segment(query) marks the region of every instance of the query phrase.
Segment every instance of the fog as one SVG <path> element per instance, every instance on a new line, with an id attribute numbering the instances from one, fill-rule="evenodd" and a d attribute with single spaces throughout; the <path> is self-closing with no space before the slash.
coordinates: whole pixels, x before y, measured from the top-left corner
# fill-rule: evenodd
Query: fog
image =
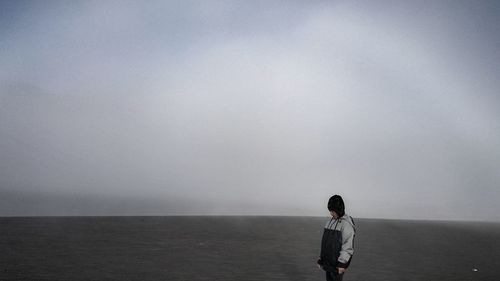
<path id="1" fill-rule="evenodd" d="M 500 5 L 494 1 L 246 1 L 43 1 L 4 1 L 0 3 L 0 185 L 0 216 L 39 215 L 284 215 L 327 216 L 326 203 L 331 194 L 341 194 L 346 201 L 347 212 L 356 217 L 383 218 L 500 220 L 500 105 L 499 86 L 500 36 L 497 31 L 500 21 Z"/>

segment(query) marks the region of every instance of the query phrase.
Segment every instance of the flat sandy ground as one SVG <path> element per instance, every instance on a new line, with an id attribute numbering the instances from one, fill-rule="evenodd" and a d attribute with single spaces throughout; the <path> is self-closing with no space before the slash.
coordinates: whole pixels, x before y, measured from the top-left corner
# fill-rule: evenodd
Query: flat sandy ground
<path id="1" fill-rule="evenodd" d="M 318 257 L 323 226 L 328 217 L 201 217 L 0 217 L 0 280 L 260 280 L 264 281 L 279 280 L 324 280 L 324 272 L 316 267 L 315 262 Z M 344 280 L 372 281 L 377 280 L 435 280 L 439 281 L 478 280 L 500 280 L 500 223 L 468 222 L 446 222 L 357 219 L 356 253 Z"/>

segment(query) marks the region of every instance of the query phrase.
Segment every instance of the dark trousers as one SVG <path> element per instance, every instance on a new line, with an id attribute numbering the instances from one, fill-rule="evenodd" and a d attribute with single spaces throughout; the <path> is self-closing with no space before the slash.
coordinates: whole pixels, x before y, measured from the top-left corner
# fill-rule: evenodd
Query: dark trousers
<path id="1" fill-rule="evenodd" d="M 344 274 L 337 274 L 330 272 L 326 271 L 326 280 L 329 281 L 342 281 L 343 277 Z"/>

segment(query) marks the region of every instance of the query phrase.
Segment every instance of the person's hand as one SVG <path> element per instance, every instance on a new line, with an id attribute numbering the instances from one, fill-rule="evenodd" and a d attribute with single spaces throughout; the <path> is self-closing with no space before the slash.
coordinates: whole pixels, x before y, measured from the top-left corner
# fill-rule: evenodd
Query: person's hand
<path id="1" fill-rule="evenodd" d="M 321 264 L 320 266 L 321 258 L 320 256 L 317 261 L 317 265 L 319 269 L 322 269 Z"/>
<path id="2" fill-rule="evenodd" d="M 346 270 L 346 268 L 339 268 L 341 267 L 337 268 L 338 269 L 338 273 L 341 274 L 343 274 Z"/>

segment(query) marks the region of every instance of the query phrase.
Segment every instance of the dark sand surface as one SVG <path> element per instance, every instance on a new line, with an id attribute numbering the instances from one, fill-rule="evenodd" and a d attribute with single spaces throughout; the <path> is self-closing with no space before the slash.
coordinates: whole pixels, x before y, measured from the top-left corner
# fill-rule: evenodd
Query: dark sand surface
<path id="1" fill-rule="evenodd" d="M 0 217 L 0 280 L 293 280 L 324 280 L 324 272 L 318 269 L 315 264 L 319 251 L 322 229 L 328 217 L 194 217 Z M 384 220 L 357 219 L 356 253 L 344 280 L 441 280 L 500 280 L 500 223 Z"/>

